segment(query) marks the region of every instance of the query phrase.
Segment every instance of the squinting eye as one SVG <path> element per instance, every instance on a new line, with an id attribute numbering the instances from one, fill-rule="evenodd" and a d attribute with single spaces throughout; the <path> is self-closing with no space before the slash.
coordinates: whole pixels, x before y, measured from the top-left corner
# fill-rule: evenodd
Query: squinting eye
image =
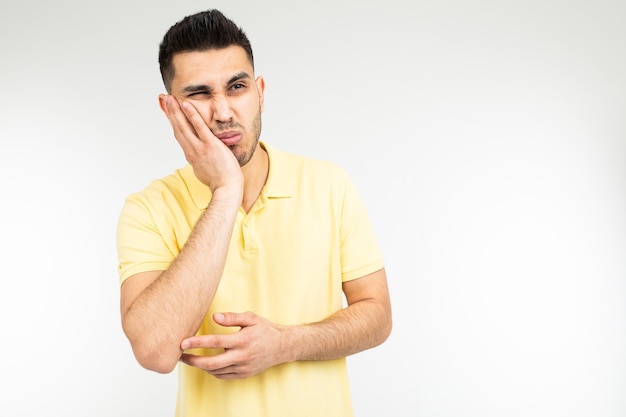
<path id="1" fill-rule="evenodd" d="M 238 83 L 232 86 L 233 89 L 239 89 L 245 87 L 244 84 Z"/>

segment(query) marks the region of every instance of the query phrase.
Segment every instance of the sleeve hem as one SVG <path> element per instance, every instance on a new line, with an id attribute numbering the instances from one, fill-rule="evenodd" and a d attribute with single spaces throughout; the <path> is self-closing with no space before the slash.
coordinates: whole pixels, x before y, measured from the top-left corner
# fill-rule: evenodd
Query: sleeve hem
<path id="1" fill-rule="evenodd" d="M 121 267 L 119 272 L 120 278 L 120 285 L 127 279 L 139 273 L 151 271 L 165 271 L 169 267 L 169 263 L 159 262 L 147 262 L 128 267 L 122 270 Z"/>
<path id="2" fill-rule="evenodd" d="M 360 278 L 382 269 L 384 265 L 382 260 L 378 260 L 365 266 L 358 269 L 347 272 L 342 272 L 342 282 L 345 282 Z"/>

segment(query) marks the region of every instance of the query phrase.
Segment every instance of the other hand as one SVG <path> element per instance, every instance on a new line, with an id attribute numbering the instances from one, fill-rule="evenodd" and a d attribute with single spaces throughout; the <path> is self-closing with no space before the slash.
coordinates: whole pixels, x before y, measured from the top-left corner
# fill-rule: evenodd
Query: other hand
<path id="1" fill-rule="evenodd" d="M 243 379 L 257 374 L 273 366 L 288 361 L 287 357 L 289 350 L 286 345 L 285 326 L 275 324 L 266 319 L 251 312 L 244 313 L 216 313 L 213 317 L 217 324 L 228 327 L 240 327 L 239 331 L 233 334 L 221 335 L 203 335 L 191 337 L 182 341 L 181 346 L 183 350 L 197 348 L 223 348 L 225 352 L 212 356 L 201 356 L 183 353 L 180 360 L 186 364 L 203 370 L 219 379 Z"/>

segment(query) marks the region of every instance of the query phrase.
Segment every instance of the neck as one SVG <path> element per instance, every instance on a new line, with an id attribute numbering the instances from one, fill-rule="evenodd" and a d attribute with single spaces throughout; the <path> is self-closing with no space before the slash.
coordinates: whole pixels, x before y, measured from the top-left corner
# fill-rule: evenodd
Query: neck
<path id="1" fill-rule="evenodd" d="M 258 198 L 264 185 L 265 185 L 269 171 L 269 159 L 266 151 L 258 143 L 256 150 L 251 160 L 242 168 L 244 179 L 244 187 L 242 203 L 242 207 L 247 214 Z"/>

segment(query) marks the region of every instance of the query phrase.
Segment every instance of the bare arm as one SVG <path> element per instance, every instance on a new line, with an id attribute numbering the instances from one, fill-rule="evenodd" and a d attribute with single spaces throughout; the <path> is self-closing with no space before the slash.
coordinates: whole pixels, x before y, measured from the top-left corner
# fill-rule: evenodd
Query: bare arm
<path id="1" fill-rule="evenodd" d="M 184 114 L 174 97 L 161 96 L 161 104 L 174 129 L 174 133 L 197 177 L 213 190 L 213 196 L 205 212 L 201 215 L 181 252 L 166 271 L 153 271 L 140 273 L 127 279 L 121 287 L 121 307 L 122 325 L 139 363 L 146 368 L 164 373 L 171 372 L 175 367 L 182 352 L 180 345 L 181 340 L 196 333 L 213 299 L 222 274 L 237 211 L 241 204 L 243 189 L 243 176 L 238 163 L 230 150 L 213 135 L 193 107 L 184 107 Z"/>
<path id="2" fill-rule="evenodd" d="M 385 341 L 391 332 L 392 324 L 392 315 L 385 270 L 383 269 L 363 277 L 343 283 L 343 289 L 349 306 L 323 321 L 293 328 L 290 333 L 288 342 L 293 348 L 291 360 L 329 360 L 347 356 L 376 346 Z"/>
<path id="3" fill-rule="evenodd" d="M 198 221 L 186 244 L 180 254 L 166 271 L 152 271 L 138 274 L 127 279 L 121 288 L 121 308 L 123 328 L 130 342 L 138 362 L 146 368 L 164 373 L 170 372 L 174 369 L 181 354 L 180 341 L 196 333 L 215 294 L 223 269 L 236 211 L 239 206 L 236 194 L 224 195 L 217 193 L 213 198 L 208 208 Z"/>
<path id="4" fill-rule="evenodd" d="M 224 353 L 214 356 L 198 356 L 187 354 L 182 354 L 182 360 L 189 365 L 197 367 L 221 379 L 236 379 L 249 377 L 281 363 L 302 360 L 330 360 L 344 357 L 377 346 L 385 340 L 390 333 L 392 325 L 391 309 L 385 271 L 382 269 L 364 277 L 344 283 L 343 288 L 349 305 L 323 321 L 300 326 L 288 326 L 276 324 L 252 313 L 222 313 L 214 315 L 214 321 L 223 326 L 239 326 L 242 330 L 230 335 L 208 335 L 191 337 L 183 341 L 182 348 L 187 349 L 202 347 L 211 347 L 224 348 Z"/>

